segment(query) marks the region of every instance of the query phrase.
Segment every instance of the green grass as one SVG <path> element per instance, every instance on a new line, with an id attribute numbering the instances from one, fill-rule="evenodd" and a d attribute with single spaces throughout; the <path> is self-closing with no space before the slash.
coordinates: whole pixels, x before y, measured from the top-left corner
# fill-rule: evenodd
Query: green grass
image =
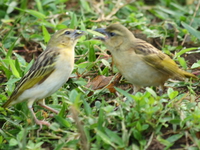
<path id="1" fill-rule="evenodd" d="M 163 95 L 159 96 L 151 87 L 146 88 L 134 95 L 131 95 L 132 89 L 127 81 L 123 78 L 115 86 L 118 96 L 112 93 L 106 88 L 94 90 L 86 85 L 99 75 L 103 75 L 107 77 L 113 76 L 118 72 L 116 68 L 111 66 L 112 60 L 104 45 L 100 42 L 92 39 L 92 34 L 88 32 L 88 35 L 80 39 L 76 47 L 75 67 L 71 77 L 66 84 L 50 97 L 46 98 L 46 103 L 50 106 L 60 111 L 58 115 L 51 117 L 50 113 L 35 103 L 33 107 L 38 118 L 50 121 L 51 125 L 50 127 L 43 126 L 42 130 L 38 132 L 39 126 L 34 124 L 33 120 L 25 103 L 21 103 L 11 107 L 7 111 L 0 107 L 0 149 L 11 150 L 11 149 L 28 150 L 33 150 L 52 149 L 56 150 L 73 149 L 112 150 L 117 149 L 126 150 L 181 149 L 196 150 L 200 149 L 200 115 L 199 102 L 200 98 L 199 81 L 192 81 L 188 80 L 179 82 L 169 81 L 166 84 L 168 87 Z M 3 0 L 0 4 L 0 81 L 0 106 L 8 99 L 14 89 L 16 84 L 20 79 L 29 69 L 33 63 L 35 58 L 44 50 L 51 35 L 57 30 L 65 28 L 77 28 L 86 31 L 94 29 L 97 27 L 109 25 L 110 23 L 119 22 L 127 27 L 137 35 L 143 33 L 152 44 L 170 56 L 185 70 L 196 72 L 200 68 L 199 55 L 200 39 L 199 35 L 200 19 L 200 13 L 197 1 L 187 6 L 184 1 L 178 2 L 174 0 L 159 0 L 153 5 L 148 5 L 141 0 L 121 6 L 116 5 L 117 1 L 104 0 L 104 6 L 99 9 L 103 11 L 98 11 L 97 4 L 92 3 L 82 0 L 78 1 L 68 0 L 51 1 L 45 0 L 36 0 L 30 2 L 26 0 Z"/>

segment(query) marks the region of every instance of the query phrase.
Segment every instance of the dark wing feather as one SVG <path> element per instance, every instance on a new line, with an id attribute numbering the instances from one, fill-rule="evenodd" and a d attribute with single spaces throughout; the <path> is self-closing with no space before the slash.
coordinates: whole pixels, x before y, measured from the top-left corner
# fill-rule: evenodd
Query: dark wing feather
<path id="1" fill-rule="evenodd" d="M 137 45 L 136 46 L 132 46 L 134 49 L 136 54 L 138 54 L 146 63 L 162 73 L 170 76 L 174 76 L 177 78 L 181 79 L 185 77 L 184 75 L 178 67 L 176 63 L 167 55 L 160 51 L 150 44 L 142 40 L 138 39 L 136 39 L 133 45 Z"/>
<path id="2" fill-rule="evenodd" d="M 45 51 L 36 59 L 36 60 L 33 65 L 30 69 L 20 81 L 17 86 L 16 88 L 10 97 L 10 98 L 3 106 L 4 108 L 8 106 L 10 102 L 17 99 L 25 90 L 29 89 L 37 84 L 40 84 L 45 81 L 45 80 L 55 69 L 55 63 L 56 59 L 59 54 L 55 49 L 49 49 Z"/>

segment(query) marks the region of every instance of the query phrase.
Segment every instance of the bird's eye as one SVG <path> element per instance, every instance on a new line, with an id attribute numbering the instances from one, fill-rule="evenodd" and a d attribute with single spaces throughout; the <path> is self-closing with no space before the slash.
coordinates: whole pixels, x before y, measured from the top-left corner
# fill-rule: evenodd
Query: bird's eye
<path id="1" fill-rule="evenodd" d="M 68 35 L 70 34 L 70 31 L 66 31 L 65 34 Z"/>
<path id="2" fill-rule="evenodd" d="M 110 35 L 111 37 L 117 35 L 113 32 L 110 32 Z"/>

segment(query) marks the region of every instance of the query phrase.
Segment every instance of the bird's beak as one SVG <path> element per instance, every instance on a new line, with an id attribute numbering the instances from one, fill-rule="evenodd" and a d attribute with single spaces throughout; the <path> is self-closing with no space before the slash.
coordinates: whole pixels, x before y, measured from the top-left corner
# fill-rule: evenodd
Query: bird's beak
<path id="1" fill-rule="evenodd" d="M 108 36 L 107 32 L 105 28 L 98 28 L 93 31 L 95 31 L 100 33 L 105 36 L 97 36 L 93 38 L 98 40 L 105 41 L 108 37 Z"/>
<path id="2" fill-rule="evenodd" d="M 73 34 L 73 37 L 76 39 L 80 38 L 81 36 L 86 34 L 86 32 L 84 31 L 79 30 L 75 30 Z"/>

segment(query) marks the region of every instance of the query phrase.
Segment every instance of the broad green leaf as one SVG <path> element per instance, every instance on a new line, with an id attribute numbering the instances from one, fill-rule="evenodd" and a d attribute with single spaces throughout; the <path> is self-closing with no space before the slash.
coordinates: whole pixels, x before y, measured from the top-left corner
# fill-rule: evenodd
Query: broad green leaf
<path id="1" fill-rule="evenodd" d="M 45 19 L 47 17 L 45 15 L 37 11 L 28 9 L 24 11 L 32 15 L 33 16 L 34 16 L 39 19 Z"/>
<path id="2" fill-rule="evenodd" d="M 187 69 L 187 64 L 184 58 L 182 57 L 178 57 L 178 60 L 181 66 L 185 69 Z"/>
<path id="3" fill-rule="evenodd" d="M 26 148 L 30 150 L 30 149 L 33 150 L 39 150 L 41 146 L 44 142 L 34 142 L 31 140 L 29 140 L 27 146 L 26 144 Z"/>
<path id="4" fill-rule="evenodd" d="M 13 54 L 16 56 L 16 57 L 20 64 L 20 66 L 25 66 L 26 64 L 26 62 L 24 58 L 20 55 L 16 53 Z"/>
<path id="5" fill-rule="evenodd" d="M 174 6 L 175 7 L 183 12 L 188 13 L 187 8 L 186 10 L 183 6 L 182 8 L 182 5 L 179 5 L 175 3 L 171 2 L 170 1 L 170 5 Z"/>
<path id="6" fill-rule="evenodd" d="M 122 139 L 120 138 L 116 132 L 112 131 L 107 128 L 105 128 L 105 132 L 107 133 L 107 136 L 108 134 L 111 140 L 111 142 L 112 140 L 114 144 L 115 143 L 120 146 L 123 147 L 124 147 L 124 143 Z"/>
<path id="7" fill-rule="evenodd" d="M 87 116 L 88 114 L 88 116 L 92 114 L 92 110 L 90 106 L 86 100 L 84 98 L 83 101 L 84 109 L 86 113 Z"/>
<path id="8" fill-rule="evenodd" d="M 54 131 L 56 131 L 60 130 L 60 125 L 57 123 L 53 122 L 53 124 L 52 122 L 49 128 Z"/>
<path id="9" fill-rule="evenodd" d="M 12 2 L 8 4 L 7 13 L 8 14 L 10 14 L 12 11 L 13 13 L 13 11 L 17 5 L 17 2 L 16 1 L 12 1 Z"/>
<path id="10" fill-rule="evenodd" d="M 45 26 L 43 24 L 42 28 L 44 39 L 46 43 L 50 40 L 51 37 Z"/>
<path id="11" fill-rule="evenodd" d="M 91 10 L 91 9 L 87 1 L 83 0 L 80 0 L 82 8 L 86 10 L 86 12 L 90 12 Z"/>
<path id="12" fill-rule="evenodd" d="M 134 129 L 133 130 L 133 134 L 136 139 L 140 141 L 141 139 L 142 141 L 142 135 L 138 130 Z"/>
<path id="13" fill-rule="evenodd" d="M 34 63 L 34 59 L 31 60 L 31 61 L 26 67 L 24 71 L 24 74 L 27 73 L 33 64 Z"/>
<path id="14" fill-rule="evenodd" d="M 187 29 L 190 33 L 192 35 L 199 39 L 200 39 L 200 32 L 199 31 L 195 29 L 191 26 L 184 22 L 181 22 L 181 23 L 185 29 Z"/>
<path id="15" fill-rule="evenodd" d="M 53 24 L 45 20 L 41 21 L 43 22 L 39 22 L 42 27 L 44 24 L 45 27 L 54 28 L 55 28 L 55 24 Z M 66 27 L 66 25 L 62 25 L 64 26 L 65 29 Z M 61 27 L 62 24 L 57 25 L 59 26 L 60 25 Z M 62 27 L 61 29 L 63 29 Z"/>
<path id="16" fill-rule="evenodd" d="M 72 12 L 71 15 L 71 17 L 70 28 L 75 29 L 78 25 L 77 17 L 76 14 Z"/>
<path id="17" fill-rule="evenodd" d="M 67 28 L 67 26 L 63 24 L 58 24 L 57 26 L 56 24 L 56 29 L 58 29 L 58 30 Z M 52 24 L 51 23 L 51 25 L 52 25 Z"/>
<path id="18" fill-rule="evenodd" d="M 101 102 L 99 101 L 95 101 L 95 107 L 99 109 L 101 106 Z"/>
<path id="19" fill-rule="evenodd" d="M 67 128 L 69 128 L 71 125 L 71 123 L 62 117 L 57 115 L 55 116 L 54 117 L 59 124 Z"/>
<path id="20" fill-rule="evenodd" d="M 75 102 L 79 94 L 76 90 L 72 90 L 69 95 L 69 99 L 72 103 L 76 103 Z"/>
<path id="21" fill-rule="evenodd" d="M 178 16 L 176 17 L 183 15 L 183 14 L 176 11 L 171 10 L 173 9 L 168 9 L 160 6 L 156 7 L 161 11 L 163 11 L 163 12 L 171 15 L 175 17 Z"/>
<path id="22" fill-rule="evenodd" d="M 35 0 L 35 1 L 37 5 L 37 9 L 38 7 L 39 12 L 43 13 L 43 10 L 42 5 L 40 0 Z"/>
<path id="23" fill-rule="evenodd" d="M 106 36 L 98 32 L 93 30 L 87 29 L 87 33 L 88 32 L 94 35 L 103 37 Z"/>
<path id="24" fill-rule="evenodd" d="M 101 75 L 109 76 L 109 71 L 110 71 L 108 67 L 105 67 L 101 73 Z"/>
<path id="25" fill-rule="evenodd" d="M 155 99 L 157 96 L 157 95 L 155 91 L 148 87 L 146 87 L 146 89 Z"/>
<path id="26" fill-rule="evenodd" d="M 25 129 L 23 129 L 16 135 L 18 136 L 16 136 L 18 141 L 22 141 L 23 138 L 24 140 L 24 136 L 26 132 Z"/>
<path id="27" fill-rule="evenodd" d="M 81 19 L 81 23 L 80 27 L 81 25 L 81 30 L 84 31 L 86 31 L 86 29 L 85 25 Z"/>
<path id="28" fill-rule="evenodd" d="M 110 68 L 110 64 L 107 60 L 103 59 L 101 59 L 102 62 L 105 66 Z"/>
<path id="29" fill-rule="evenodd" d="M 103 125 L 102 127 L 104 120 L 105 122 L 105 115 L 103 109 L 100 109 L 99 114 L 98 120 L 97 125 L 98 123 L 98 129 L 102 131 L 103 131 Z M 102 106 L 103 108 L 103 105 Z"/>
<path id="30" fill-rule="evenodd" d="M 157 138 L 157 140 L 161 143 L 166 146 L 170 146 L 174 144 L 164 139 L 159 135 Z"/>
<path id="31" fill-rule="evenodd" d="M 15 46 L 16 41 L 17 43 L 18 38 L 16 38 L 16 39 L 9 48 L 8 52 L 7 53 L 6 58 L 10 58 L 12 54 L 13 49 Z"/>
<path id="32" fill-rule="evenodd" d="M 13 60 L 9 59 L 10 66 L 13 74 L 15 76 L 18 78 L 20 78 L 20 75 L 16 68 L 14 63 Z"/>
<path id="33" fill-rule="evenodd" d="M 0 144 L 3 144 L 3 136 L 0 136 Z M 0 109 L 0 111 L 1 111 L 1 110 Z"/>
<path id="34" fill-rule="evenodd" d="M 43 6 L 57 1 L 53 0 L 45 0 L 41 2 L 43 3 L 42 4 Z"/>
<path id="35" fill-rule="evenodd" d="M 97 135 L 99 135 L 104 142 L 112 146 L 116 149 L 117 148 L 111 140 L 110 137 L 109 137 L 104 133 L 101 131 L 97 129 L 96 128 Z"/>
<path id="36" fill-rule="evenodd" d="M 84 68 L 88 67 L 92 65 L 93 67 L 94 63 L 92 62 L 83 62 L 85 63 L 78 64 L 78 68 L 81 67 L 79 68 Z"/>
<path id="37" fill-rule="evenodd" d="M 95 51 L 93 45 L 89 45 L 89 60 L 90 62 L 94 62 L 96 59 Z"/>
<path id="38" fill-rule="evenodd" d="M 176 141 L 181 138 L 184 134 L 176 134 L 174 135 L 173 135 L 167 138 L 166 140 L 170 142 L 171 143 Z"/>
<path id="39" fill-rule="evenodd" d="M 64 103 L 63 102 L 62 107 L 58 115 L 59 115 L 59 116 L 64 118 L 66 116 L 66 112 L 67 108 L 66 103 Z"/>
<path id="40" fill-rule="evenodd" d="M 108 106 L 103 107 L 102 109 L 107 113 L 113 112 L 115 108 L 115 106 L 108 105 Z"/>
<path id="41" fill-rule="evenodd" d="M 18 72 L 21 78 L 22 74 L 23 76 L 23 71 L 20 66 L 20 64 L 17 58 L 15 61 L 15 67 Z"/>
<path id="42" fill-rule="evenodd" d="M 67 143 L 64 142 L 56 144 L 54 150 L 64 150 L 64 148 L 63 148 L 66 144 Z"/>
<path id="43" fill-rule="evenodd" d="M 18 145 L 18 141 L 16 139 L 12 138 L 11 138 L 9 142 L 10 147 L 11 146 L 15 146 Z"/>
<path id="44" fill-rule="evenodd" d="M 132 100 L 131 94 L 130 94 L 127 92 L 119 88 L 115 87 L 116 90 L 125 96 L 130 100 Z"/>
<path id="45" fill-rule="evenodd" d="M 178 95 L 178 91 L 174 91 L 172 88 L 168 88 L 167 93 L 169 97 L 171 100 L 177 96 Z"/>
<path id="46" fill-rule="evenodd" d="M 200 67 L 200 59 L 198 62 L 193 64 L 191 67 L 192 69 Z"/>
<path id="47" fill-rule="evenodd" d="M 193 50 L 197 50 L 197 48 L 193 47 L 194 48 L 189 48 L 183 49 L 177 53 L 176 54 L 174 58 L 175 58 L 179 56 L 180 56 L 185 53 Z"/>

